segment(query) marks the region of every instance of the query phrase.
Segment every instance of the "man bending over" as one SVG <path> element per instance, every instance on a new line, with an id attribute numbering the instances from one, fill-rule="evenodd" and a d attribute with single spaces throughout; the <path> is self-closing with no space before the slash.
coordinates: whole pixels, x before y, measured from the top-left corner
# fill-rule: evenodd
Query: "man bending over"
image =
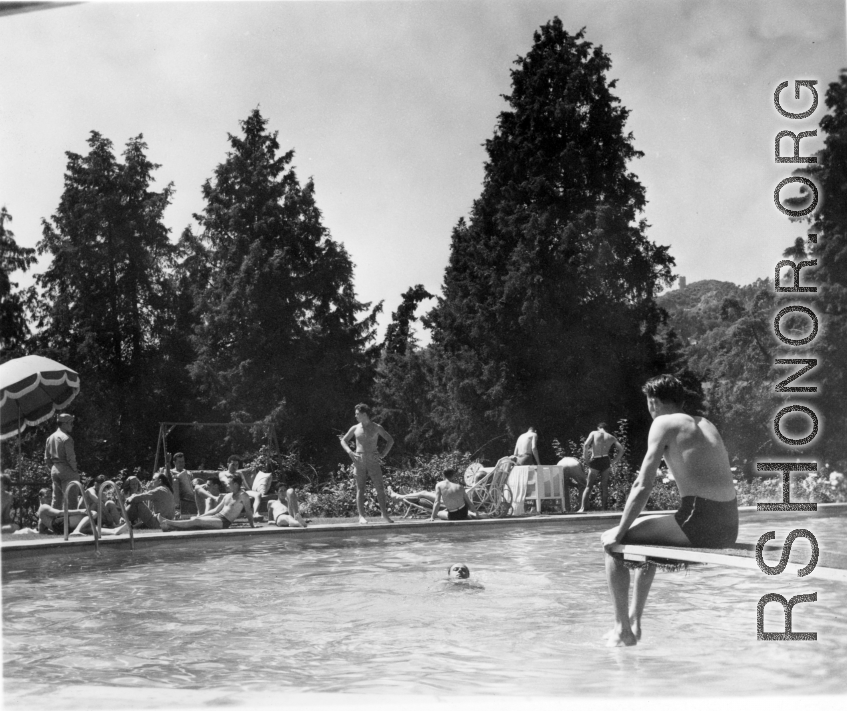
<path id="1" fill-rule="evenodd" d="M 251 527 L 254 527 L 254 521 L 251 500 L 243 490 L 243 479 L 239 473 L 230 473 L 228 479 L 229 492 L 220 503 L 204 515 L 185 520 L 168 520 L 159 515 L 158 520 L 162 531 L 181 530 L 228 529 L 243 511 Z"/>
<path id="2" fill-rule="evenodd" d="M 641 636 L 641 617 L 655 573 L 655 565 L 636 570 L 632 603 L 628 608 L 630 574 L 620 554 L 610 553 L 610 546 L 619 543 L 721 548 L 735 543 L 738 530 L 738 515 L 735 492 L 727 451 L 715 426 L 703 417 L 692 417 L 683 412 L 684 389 L 681 382 L 672 375 L 662 375 L 648 381 L 643 389 L 653 421 L 648 436 L 648 448 L 637 478 L 632 487 L 619 526 L 603 533 L 601 539 L 604 546 L 607 579 L 615 610 L 615 627 L 607 636 L 609 646 L 633 646 Z M 636 520 L 648 500 L 660 462 L 663 458 L 674 476 L 681 496 L 681 506 L 675 515 L 651 516 Z"/>

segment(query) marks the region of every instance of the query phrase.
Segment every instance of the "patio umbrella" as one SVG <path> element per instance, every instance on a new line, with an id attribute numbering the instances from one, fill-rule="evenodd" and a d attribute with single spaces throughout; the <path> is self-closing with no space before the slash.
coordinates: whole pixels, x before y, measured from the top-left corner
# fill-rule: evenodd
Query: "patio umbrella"
<path id="1" fill-rule="evenodd" d="M 31 355 L 9 361 L 0 365 L 0 441 L 21 434 L 27 426 L 35 426 L 47 420 L 58 410 L 65 408 L 79 394 L 80 383 L 78 373 L 53 360 L 41 356 Z"/>

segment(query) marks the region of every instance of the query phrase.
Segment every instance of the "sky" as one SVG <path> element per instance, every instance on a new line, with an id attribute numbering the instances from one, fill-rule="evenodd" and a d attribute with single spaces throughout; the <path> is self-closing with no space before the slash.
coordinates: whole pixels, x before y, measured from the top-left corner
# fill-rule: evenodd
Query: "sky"
<path id="1" fill-rule="evenodd" d="M 629 165 L 646 187 L 648 238 L 669 248 L 686 280 L 717 279 L 743 284 L 770 275 L 783 250 L 806 230 L 775 209 L 772 191 L 794 166 L 774 163 L 774 137 L 780 130 L 814 130 L 824 114 L 824 89 L 847 63 L 844 1 L 784 2 L 634 0 L 437 2 L 305 2 L 89 3 L 0 17 L 0 201 L 14 217 L 10 226 L 19 245 L 34 247 L 41 237 L 41 220 L 54 214 L 61 196 L 67 151 L 84 153 L 92 129 L 111 139 L 118 154 L 129 139 L 143 133 L 159 188 L 173 182 L 177 192 L 164 217 L 174 241 L 203 207 L 200 187 L 226 157 L 229 134 L 258 106 L 283 149 L 296 151 L 293 163 L 300 179 L 314 178 L 317 202 L 332 237 L 345 245 L 355 265 L 355 288 L 362 302 L 385 302 L 379 330 L 383 332 L 404 291 L 418 283 L 439 294 L 449 256 L 451 230 L 481 193 L 486 155 L 482 143 L 492 135 L 508 94 L 512 61 L 530 51 L 534 31 L 557 14 L 572 34 L 585 26 L 587 39 L 610 53 L 618 97 L 631 112 L 628 127 L 644 156 Z M 781 95 L 784 108 L 800 112 L 809 106 L 808 92 L 794 101 L 793 79 L 817 79 L 820 108 L 807 120 L 787 120 L 775 111 L 772 93 L 783 80 L 793 83 Z M 821 147 L 820 136 L 802 141 L 803 155 Z M 17 276 L 21 285 L 32 283 L 31 273 Z"/>

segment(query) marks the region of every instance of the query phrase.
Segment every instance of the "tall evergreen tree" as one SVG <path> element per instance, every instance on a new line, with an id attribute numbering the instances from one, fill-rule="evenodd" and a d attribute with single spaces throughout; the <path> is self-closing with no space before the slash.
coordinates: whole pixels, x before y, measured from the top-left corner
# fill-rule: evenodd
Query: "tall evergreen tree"
<path id="1" fill-rule="evenodd" d="M 397 311 L 392 313 L 392 322 L 388 325 L 383 345 L 384 352 L 400 355 L 405 355 L 410 347 L 414 347 L 415 341 L 411 326 L 417 319 L 415 314 L 420 301 L 434 297 L 420 283 L 405 292 L 402 296 L 402 301 Z"/>
<path id="2" fill-rule="evenodd" d="M 847 462 L 840 435 L 847 430 L 847 403 L 844 398 L 847 387 L 847 69 L 842 69 L 838 81 L 830 83 L 826 96 L 826 106 L 830 111 L 821 119 L 820 128 L 826 135 L 824 147 L 818 154 L 818 162 L 795 172 L 811 176 L 820 189 L 820 205 L 808 218 L 812 222 L 811 231 L 817 234 L 817 242 L 810 245 L 810 256 L 819 263 L 812 273 L 815 279 L 805 281 L 819 285 L 819 293 L 810 299 L 810 305 L 821 318 L 821 334 L 809 346 L 808 358 L 817 355 L 820 364 L 815 378 L 819 385 L 818 401 L 825 421 L 825 434 L 817 444 L 817 451 L 833 461 Z"/>
<path id="3" fill-rule="evenodd" d="M 434 297 L 419 283 L 405 292 L 399 307 L 392 315 L 392 321 L 387 327 L 381 355 L 376 371 L 373 388 L 373 397 L 376 418 L 395 436 L 394 455 L 409 458 L 438 448 L 439 429 L 431 417 L 431 383 L 433 376 L 431 350 L 419 348 L 411 326 L 417 320 L 416 311 L 421 301 Z"/>
<path id="4" fill-rule="evenodd" d="M 0 210 L 0 348 L 4 359 L 24 354 L 18 351 L 20 346 L 29 333 L 25 312 L 25 300 L 21 293 L 17 291 L 18 284 L 11 281 L 12 273 L 19 270 L 27 271 L 36 260 L 35 249 L 20 247 L 15 240 L 13 232 L 5 225 L 13 220 L 4 205 Z"/>
<path id="5" fill-rule="evenodd" d="M 229 136 L 231 151 L 202 188 L 206 204 L 202 214 L 194 215 L 202 230 L 197 236 L 187 229 L 180 245 L 187 256 L 183 268 L 192 274 L 196 299 L 194 344 L 198 355 L 190 369 L 202 392 L 220 416 L 237 421 L 272 420 L 287 442 L 301 444 L 304 456 L 335 459 L 341 451 L 332 435 L 333 427 L 340 431 L 351 418 L 354 404 L 367 393 L 375 352 L 367 348 L 373 336 L 375 313 L 359 321 L 359 316 L 368 306 L 357 301 L 353 285 L 353 265 L 344 247 L 330 237 L 315 201 L 315 188 L 311 179 L 302 187 L 292 167 L 293 150 L 280 155 L 277 134 L 266 131 L 267 121 L 256 108 L 242 124 L 243 136 Z"/>
<path id="6" fill-rule="evenodd" d="M 645 203 L 644 190 L 627 163 L 640 155 L 625 127 L 628 112 L 612 93 L 616 82 L 606 80 L 612 62 L 603 49 L 584 40 L 584 29 L 571 36 L 556 17 L 535 33 L 532 50 L 515 62 L 507 110 L 500 114 L 494 136 L 485 143 L 488 154 L 482 195 L 474 202 L 469 221 L 460 220 L 453 232 L 451 254 L 440 301 L 425 321 L 446 358 L 440 361 L 440 377 L 445 386 L 438 394 L 437 417 L 446 424 L 447 443 L 472 449 L 503 430 L 515 434 L 531 423 L 560 438 L 574 437 L 599 418 L 646 417 L 639 389 L 643 379 L 665 365 L 654 335 L 663 315 L 653 301 L 660 284 L 671 284 L 673 260 L 666 249 L 647 240 L 645 222 L 637 219 Z"/>
<path id="7" fill-rule="evenodd" d="M 85 422 L 75 434 L 81 441 L 82 462 L 96 468 L 96 460 L 139 466 L 155 446 L 156 421 L 167 409 L 171 394 L 161 387 L 160 375 L 168 360 L 160 345 L 172 322 L 172 284 L 167 271 L 172 264 L 175 248 L 161 219 L 174 191 L 171 184 L 158 192 L 151 189 L 157 167 L 147 159 L 142 135 L 128 140 L 121 163 L 115 157 L 111 141 L 94 131 L 87 142 L 91 150 L 85 156 L 69 152 L 64 190 L 53 218 L 43 221 L 43 238 L 38 245 L 39 254 L 50 253 L 53 262 L 35 279 L 42 290 L 37 346 L 80 372 L 83 388 L 74 408 L 83 413 Z"/>

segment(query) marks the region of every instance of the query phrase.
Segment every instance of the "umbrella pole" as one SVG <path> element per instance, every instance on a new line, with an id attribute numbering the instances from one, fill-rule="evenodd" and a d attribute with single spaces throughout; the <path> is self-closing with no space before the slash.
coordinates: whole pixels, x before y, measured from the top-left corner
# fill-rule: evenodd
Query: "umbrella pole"
<path id="1" fill-rule="evenodd" d="M 22 494 L 23 490 L 22 483 L 22 466 L 21 443 L 20 418 L 20 408 L 18 405 L 18 421 L 17 444 L 17 492 L 19 519 L 18 523 L 22 525 L 23 523 L 23 517 Z"/>

